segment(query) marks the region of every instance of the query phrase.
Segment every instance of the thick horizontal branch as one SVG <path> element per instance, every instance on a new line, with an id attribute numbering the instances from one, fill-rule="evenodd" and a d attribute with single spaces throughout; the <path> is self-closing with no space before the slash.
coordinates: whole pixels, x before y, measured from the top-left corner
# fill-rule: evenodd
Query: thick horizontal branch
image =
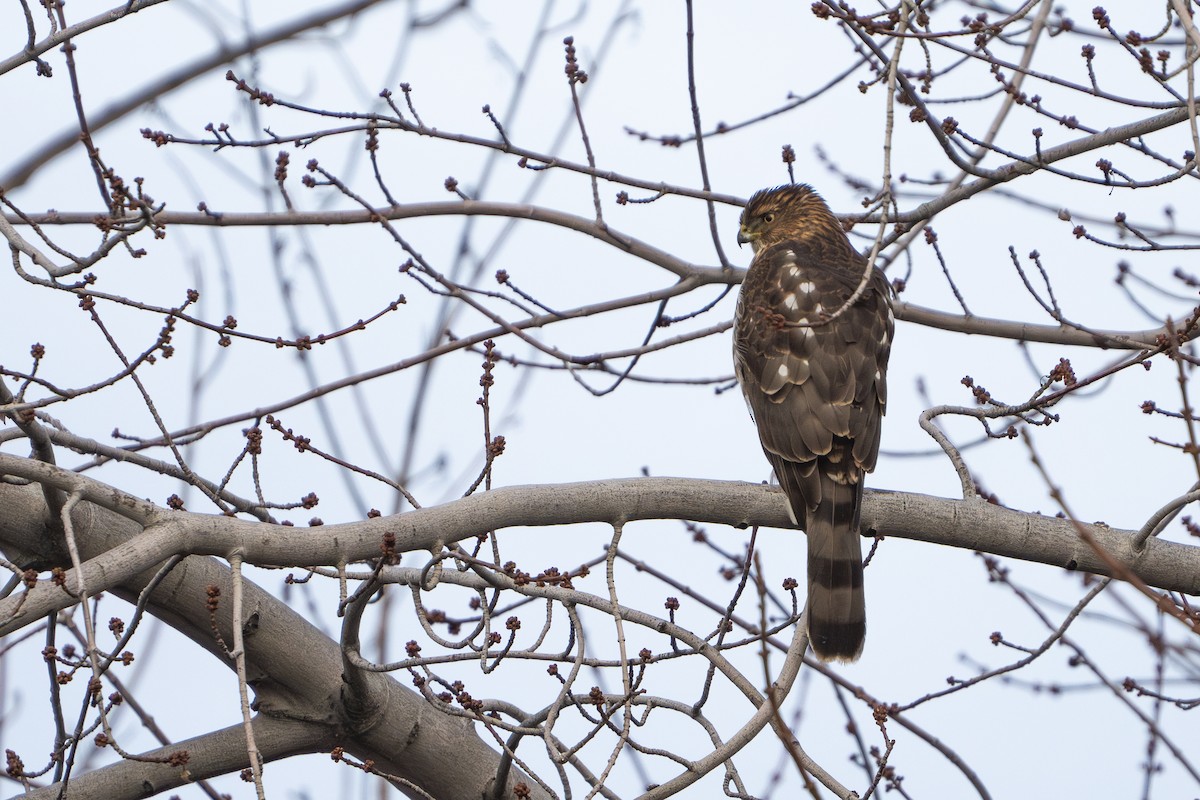
<path id="1" fill-rule="evenodd" d="M 84 567 L 86 584 L 95 592 L 119 584 L 174 554 L 228 557 L 236 553 L 249 564 L 286 567 L 329 566 L 377 558 L 385 533 L 394 536 L 397 551 L 439 550 L 443 545 L 506 528 L 679 519 L 744 528 L 752 525 L 791 528 L 782 492 L 759 484 L 679 478 L 632 478 L 580 483 L 499 488 L 437 506 L 386 517 L 322 527 L 320 537 L 307 530 L 194 513 L 157 510 L 145 532 L 93 557 Z M 976 501 L 952 500 L 910 493 L 868 491 L 863 510 L 864 525 L 886 535 L 958 547 L 1098 574 L 1110 574 L 1103 559 L 1082 542 L 1071 522 Z M 1152 538 L 1139 554 L 1132 545 L 1134 532 L 1090 524 L 1087 528 L 1113 559 L 1156 588 L 1200 595 L 1200 548 Z M 150 504 L 97 481 L 32 460 L 0 455 L 0 474 L 19 475 L 70 493 L 75 492 L 118 513 L 128 510 L 145 525 Z M 72 598 L 46 581 L 29 592 L 0 601 L 0 635 L 73 603 Z M 11 515 L 0 520 L 0 544 L 23 540 L 42 527 L 38 514 L 24 519 Z M 0 485 L 0 507 L 10 508 L 7 495 L 30 490 Z"/>
<path id="2" fill-rule="evenodd" d="M 1150 539 L 1139 553 L 1133 542 L 1138 532 L 1096 524 L 1078 524 L 1066 519 L 1010 509 L 978 499 L 967 501 L 946 499 L 908 493 L 867 490 L 862 514 L 863 525 L 883 535 L 945 545 L 1060 567 L 1066 570 L 1112 576 L 1104 560 L 1079 536 L 1079 527 L 1085 529 L 1114 561 L 1155 588 L 1192 595 L 1200 594 L 1200 547 L 1159 539 Z"/>
<path id="3" fill-rule="evenodd" d="M 231 570 L 210 555 L 226 557 L 236 553 L 249 564 L 305 566 L 334 565 L 378 557 L 385 532 L 395 537 L 397 551 L 422 551 L 498 529 L 679 518 L 740 528 L 752 525 L 791 528 L 785 498 L 779 490 L 760 484 L 676 478 L 638 478 L 555 485 L 508 487 L 393 516 L 308 530 L 163 509 L 92 479 L 33 460 L 0 454 L 0 474 L 34 480 L 32 485 L 0 484 L 0 546 L 10 560 L 43 568 L 69 563 L 46 525 L 46 503 L 37 483 L 83 496 L 72 517 L 90 593 L 107 590 L 134 601 L 167 554 L 193 554 L 164 579 L 150 597 L 148 610 L 228 664 L 214 636 L 205 603 L 207 586 L 217 585 L 223 598 L 231 596 Z M 497 765 L 497 755 L 478 738 L 469 722 L 441 715 L 414 693 L 385 675 L 365 674 L 372 693 L 364 708 L 381 709 L 372 720 L 347 720 L 339 706 L 342 666 L 338 645 L 272 595 L 247 580 L 244 606 L 257 616 L 254 634 L 246 639 L 248 666 L 262 714 L 303 719 L 336 728 L 348 751 L 377 760 L 380 767 L 426 786 L 451 768 L 461 779 L 462 797 L 475 796 Z M 883 535 L 952 546 L 1098 574 L 1109 574 L 1105 559 L 1083 542 L 1071 521 L 1007 509 L 978 500 L 960 501 L 899 492 L 869 491 L 864 500 L 863 525 Z M 1200 548 L 1152 538 L 1140 553 L 1132 545 L 1134 532 L 1100 525 L 1084 525 L 1111 559 L 1153 587 L 1200 595 Z M 0 636 L 15 631 L 77 601 L 61 587 L 42 579 L 34 589 L 0 600 Z M 234 623 L 223 600 L 216 620 L 222 636 L 229 641 Z M 641 526 L 625 525 L 625 537 L 636 535 Z M 62 586 L 79 585 L 70 570 Z"/>

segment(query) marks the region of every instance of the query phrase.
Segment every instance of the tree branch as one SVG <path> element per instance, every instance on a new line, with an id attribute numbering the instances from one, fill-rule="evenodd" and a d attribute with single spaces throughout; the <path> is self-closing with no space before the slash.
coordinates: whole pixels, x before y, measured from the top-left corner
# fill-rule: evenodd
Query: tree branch
<path id="1" fill-rule="evenodd" d="M 288 43 L 306 30 L 322 27 L 340 19 L 356 14 L 381 0 L 351 0 L 341 5 L 320 10 L 251 36 L 235 44 L 220 46 L 212 53 L 159 76 L 151 83 L 141 87 L 89 115 L 89 129 L 94 134 L 146 104 L 221 66 L 253 52 L 262 51 L 277 43 Z M 54 136 L 47 137 L 34 152 L 29 154 L 0 178 L 0 184 L 9 192 L 28 181 L 31 176 L 53 159 L 79 142 L 78 126 Z"/>
<path id="2" fill-rule="evenodd" d="M 447 215 L 476 216 L 498 216 L 533 220 L 563 227 L 583 233 L 666 270 L 697 287 L 705 284 L 740 283 L 746 270 L 695 265 L 640 240 L 596 224 L 595 220 L 552 209 L 532 205 L 472 200 L 468 201 L 414 203 L 376 209 L 304 212 L 249 212 L 243 213 L 161 212 L 153 216 L 156 223 L 227 227 L 258 226 L 286 226 L 370 224 L 380 218 L 391 220 Z M 939 329 L 1025 341 L 1106 348 L 1145 349 L 1153 347 L 1157 337 L 1168 333 L 1166 327 L 1138 331 L 1102 330 L 1088 331 L 1064 325 L 1040 325 L 1016 321 L 952 314 L 908 303 L 896 303 L 896 319 Z M 30 221 L 38 225 L 93 225 L 96 219 L 95 212 L 54 212 L 27 214 L 25 219 L 7 214 L 5 219 L 15 226 Z"/>
<path id="3" fill-rule="evenodd" d="M 263 566 L 329 566 L 376 558 L 385 533 L 394 535 L 397 552 L 425 550 L 507 527 L 532 527 L 657 519 L 679 519 L 744 528 L 753 525 L 792 528 L 781 491 L 758 484 L 678 478 L 639 478 L 553 485 L 507 487 L 396 515 L 323 527 L 323 536 L 315 537 L 305 530 L 186 512 L 148 511 L 156 507 L 104 484 L 37 461 L 0 454 L 0 474 L 16 475 L 68 491 L 80 491 L 90 503 L 102 502 L 112 510 L 138 507 L 135 515 L 152 525 L 144 532 L 88 551 L 84 578 L 92 593 L 123 584 L 173 554 L 225 556 L 238 551 L 247 563 Z M 1070 521 L 995 506 L 980 500 L 956 501 L 924 495 L 876 490 L 867 492 L 863 510 L 863 526 L 880 534 L 974 550 L 1103 575 L 1111 574 L 1104 561 L 1083 542 Z M 1200 595 L 1200 547 L 1152 538 L 1138 554 L 1133 543 L 1136 533 L 1099 524 L 1085 527 L 1110 556 L 1152 587 Z M 0 506 L 15 510 L 0 519 L 0 542 L 49 559 L 41 523 L 45 511 L 26 497 L 34 489 L 0 485 Z M 41 581 L 33 590 L 0 601 L 0 636 L 76 602 L 50 581 Z M 75 577 L 68 572 L 66 585 L 74 585 Z M 76 527 L 96 523 L 81 519 Z"/>
<path id="4" fill-rule="evenodd" d="M 439 799 L 476 800 L 487 792 L 500 764 L 500 755 L 480 739 L 471 723 L 436 711 L 419 695 L 386 675 L 372 673 L 364 676 L 374 714 L 367 720 L 350 720 L 342 713 L 342 662 L 338 645 L 289 606 L 250 581 L 244 580 L 245 625 L 253 617 L 252 635 L 245 636 L 247 674 L 255 689 L 259 714 L 313 722 L 336 734 L 345 751 L 415 785 L 436 789 Z M 137 522 L 91 502 L 78 503 L 73 520 L 90 592 L 107 583 L 114 594 L 131 603 L 155 574 L 163 530 L 144 531 Z M 150 595 L 147 610 L 216 656 L 218 663 L 233 666 L 216 639 L 206 601 L 208 587 L 217 586 L 221 598 L 232 597 L 232 571 L 214 558 L 191 557 L 169 574 Z M 20 564 L 47 557 L 52 547 L 42 521 L 47 511 L 37 487 L 0 484 L 0 547 Z M 214 619 L 223 640 L 232 641 L 232 616 L 228 601 L 222 601 Z M 155 542 L 149 549 L 152 569 L 136 572 L 140 560 L 131 553 L 148 541 Z M 521 780 L 531 787 L 531 798 L 546 797 L 521 770 L 509 772 L 509 789 Z M 61 588 L 31 592 L 30 602 L 52 595 L 70 605 L 76 601 Z M 85 495 L 104 485 L 94 481 L 72 482 L 70 472 L 55 471 L 61 484 L 85 485 Z M 104 566 L 121 552 L 119 582 L 108 581 Z M 211 516 L 201 527 L 210 532 L 238 520 Z M 132 499 L 112 488 L 108 506 L 120 508 Z M 243 767 L 247 764 L 244 732 L 238 726 L 236 743 Z M 218 774 L 193 759 L 188 768 L 206 776 Z M 169 535 L 207 536 L 194 527 L 189 534 L 177 529 Z M 0 455 L 5 465 L 22 460 Z M 181 513 L 199 524 L 203 516 Z M 80 793 L 81 797 L 118 795 Z M 129 798 L 147 796 L 140 789 Z M 12 605 L 4 607 L 11 618 Z"/>
<path id="5" fill-rule="evenodd" d="M 116 800 L 137 800 L 206 779 L 238 771 L 248 766 L 244 727 L 238 724 L 141 754 L 138 760 L 125 760 L 72 777 L 65 791 L 61 783 L 50 784 L 21 795 L 22 800 L 83 800 L 100 797 Z M 253 726 L 262 757 L 268 762 L 303 754 L 329 751 L 336 743 L 334 733 L 328 726 L 287 719 L 259 716 L 254 719 Z M 167 763 L 173 754 L 188 753 L 186 766 Z M 160 760 L 156 764 L 140 758 Z"/>

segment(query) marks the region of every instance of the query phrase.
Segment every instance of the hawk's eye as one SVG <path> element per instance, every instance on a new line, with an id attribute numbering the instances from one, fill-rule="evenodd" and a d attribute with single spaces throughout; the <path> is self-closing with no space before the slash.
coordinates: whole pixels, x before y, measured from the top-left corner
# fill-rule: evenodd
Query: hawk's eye
<path id="1" fill-rule="evenodd" d="M 775 218 L 775 214 L 773 212 L 763 215 L 763 221 L 768 224 L 772 224 Z"/>

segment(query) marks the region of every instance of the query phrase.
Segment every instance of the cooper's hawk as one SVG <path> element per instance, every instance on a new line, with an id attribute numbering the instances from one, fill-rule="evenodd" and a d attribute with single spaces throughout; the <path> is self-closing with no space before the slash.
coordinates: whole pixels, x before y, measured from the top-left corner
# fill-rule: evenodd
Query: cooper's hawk
<path id="1" fill-rule="evenodd" d="M 886 370 L 894 327 L 890 286 L 878 268 L 867 275 L 867 260 L 854 247 L 824 201 L 807 185 L 787 185 L 755 193 L 742 213 L 738 243 L 750 242 L 755 254 L 741 288 L 733 325 L 735 372 L 757 426 L 762 446 L 788 499 L 793 521 L 804 528 L 808 539 L 807 626 L 812 649 L 822 660 L 854 661 L 861 653 L 865 635 L 865 610 L 860 540 L 860 510 L 864 474 L 875 468 L 886 401 Z M 852 306 L 844 307 L 865 279 L 865 289 Z"/>

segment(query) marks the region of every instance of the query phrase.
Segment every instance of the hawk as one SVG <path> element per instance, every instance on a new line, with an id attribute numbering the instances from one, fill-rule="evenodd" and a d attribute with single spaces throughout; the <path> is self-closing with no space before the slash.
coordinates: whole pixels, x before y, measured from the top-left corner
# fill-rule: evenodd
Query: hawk
<path id="1" fill-rule="evenodd" d="M 806 626 L 813 651 L 821 660 L 853 661 L 861 654 L 865 636 L 865 609 L 860 532 L 860 512 L 864 474 L 875 469 L 886 402 L 886 371 L 894 327 L 890 286 L 880 269 L 868 269 L 867 259 L 852 246 L 842 226 L 819 195 L 808 185 L 792 184 L 756 192 L 741 215 L 738 243 L 750 243 L 755 255 L 741 287 L 734 320 L 735 372 L 757 427 L 761 445 L 788 500 L 791 517 L 808 534 Z"/>

